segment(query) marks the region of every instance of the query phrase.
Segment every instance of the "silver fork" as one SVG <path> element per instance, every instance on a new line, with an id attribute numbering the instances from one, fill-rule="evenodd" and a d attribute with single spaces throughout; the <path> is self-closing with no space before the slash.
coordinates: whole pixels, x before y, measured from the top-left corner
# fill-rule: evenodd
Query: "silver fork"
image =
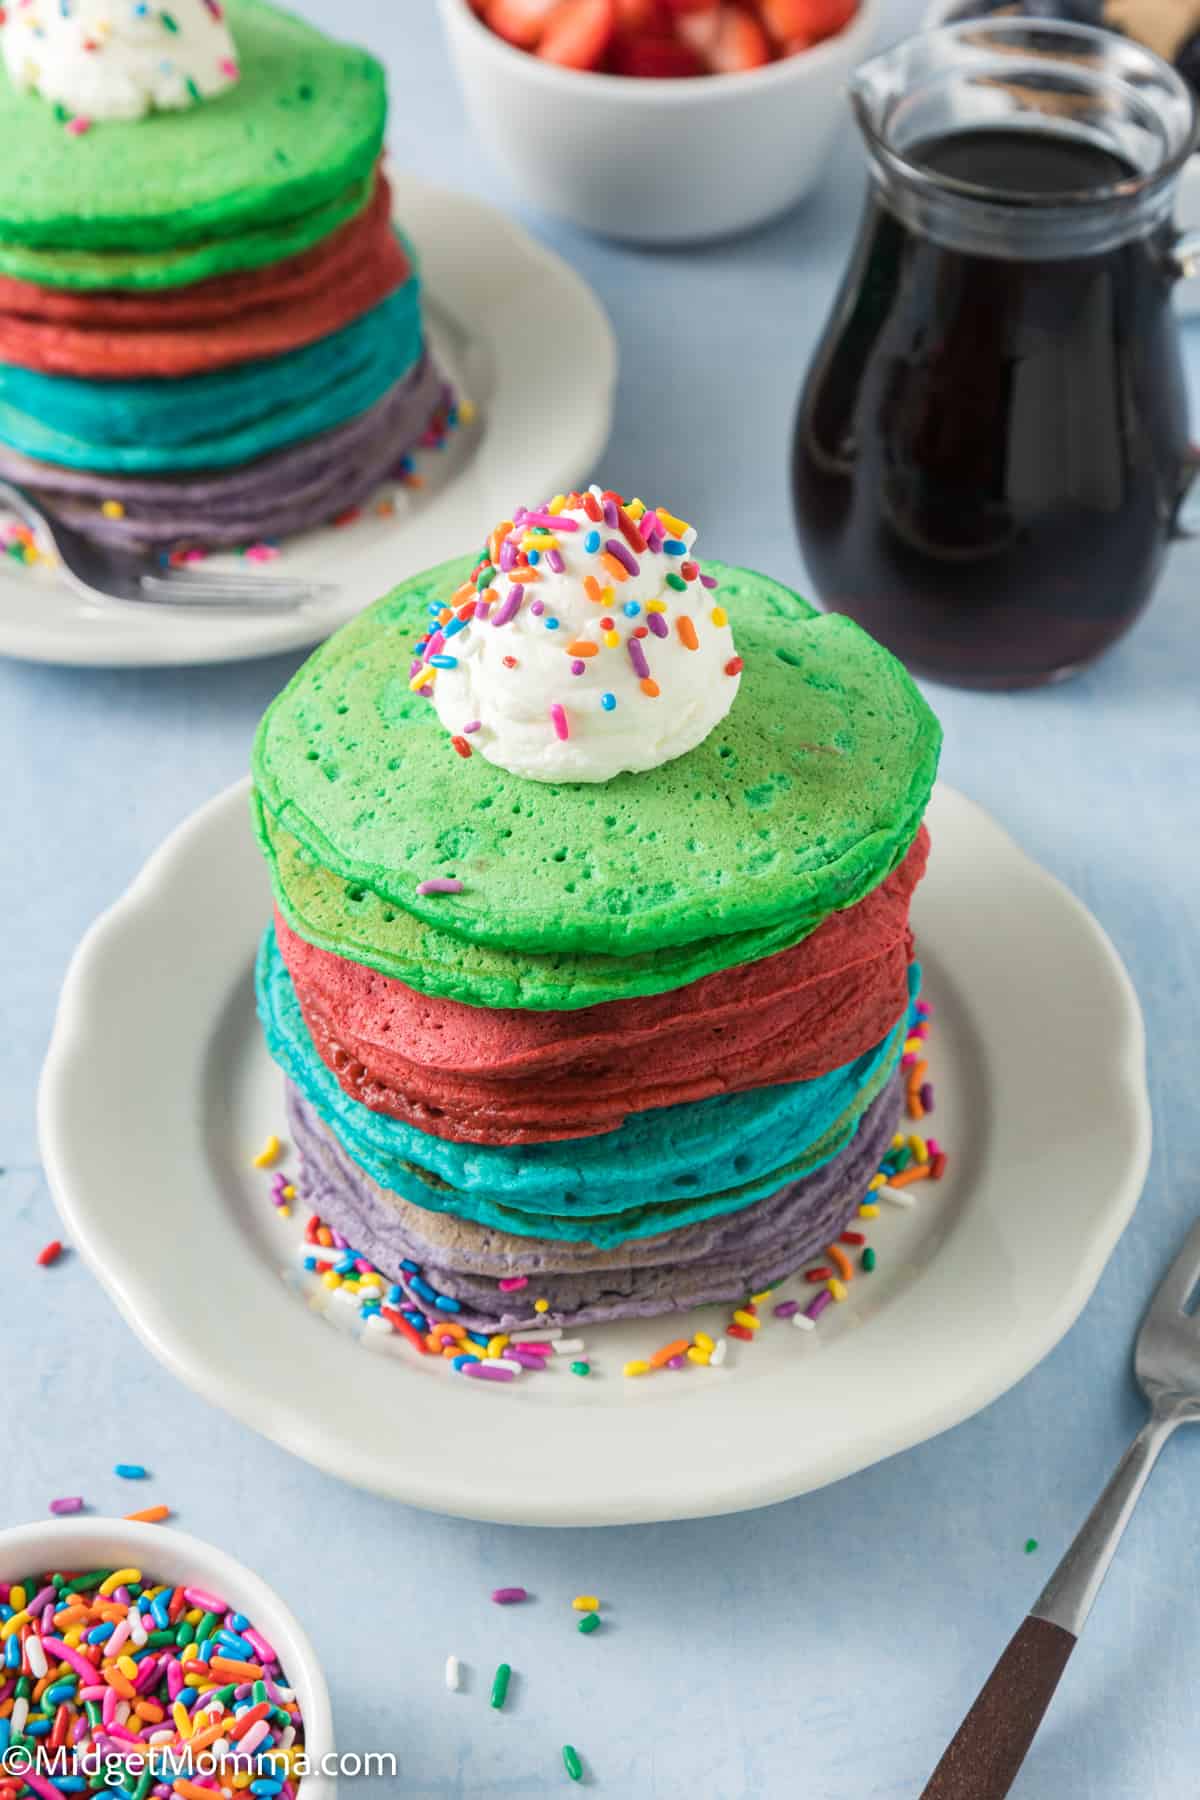
<path id="1" fill-rule="evenodd" d="M 164 570 L 155 551 L 100 545 L 45 511 L 22 487 L 0 479 L 0 504 L 19 516 L 31 529 L 48 537 L 59 555 L 63 579 L 75 590 L 91 599 L 191 608 L 238 608 L 251 611 L 291 609 L 334 590 L 331 586 L 294 576 L 272 577 L 243 575 L 198 569 Z"/>
<path id="2" fill-rule="evenodd" d="M 1000 1800 L 1009 1793 L 1092 1607 L 1141 1492 L 1164 1445 L 1179 1424 L 1200 1419 L 1200 1316 L 1191 1316 L 1187 1306 L 1200 1281 L 1200 1222 L 1194 1225 L 1151 1302 L 1135 1344 L 1135 1372 L 1151 1412 L 1101 1496 L 1029 1614 L 1008 1645 L 924 1790 L 920 1800 Z"/>

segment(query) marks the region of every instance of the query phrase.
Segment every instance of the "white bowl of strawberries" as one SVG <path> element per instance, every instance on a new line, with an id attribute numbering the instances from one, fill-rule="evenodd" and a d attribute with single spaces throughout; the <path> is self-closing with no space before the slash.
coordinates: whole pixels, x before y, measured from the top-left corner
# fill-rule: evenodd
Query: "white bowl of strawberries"
<path id="1" fill-rule="evenodd" d="M 844 105 L 844 83 L 871 48 L 883 0 L 438 0 L 475 133 L 532 205 L 602 235 L 638 243 L 665 245 L 703 241 L 743 231 L 782 213 L 810 193 L 824 170 Z"/>

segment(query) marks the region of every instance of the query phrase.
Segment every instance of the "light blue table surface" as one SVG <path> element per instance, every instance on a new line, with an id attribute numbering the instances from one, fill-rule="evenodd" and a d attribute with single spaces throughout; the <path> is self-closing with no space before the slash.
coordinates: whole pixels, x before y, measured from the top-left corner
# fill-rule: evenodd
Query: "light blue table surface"
<path id="1" fill-rule="evenodd" d="M 98 1511 L 167 1499 L 183 1527 L 225 1543 L 281 1589 L 313 1634 L 329 1674 L 342 1746 L 399 1752 L 402 1778 L 347 1786 L 417 1800 L 524 1800 L 564 1791 L 559 1746 L 578 1744 L 597 1790 L 623 1800 L 805 1796 L 807 1800 L 910 1800 L 1139 1421 L 1129 1344 L 1153 1283 L 1200 1204 L 1200 803 L 1200 549 L 1180 548 L 1145 621 L 1098 669 L 1061 689 L 1002 698 L 934 691 L 946 728 L 945 775 L 986 807 L 1095 911 L 1129 965 L 1147 1016 L 1156 1144 L 1142 1204 L 1082 1320 L 1037 1371 L 982 1415 L 937 1440 L 817 1495 L 752 1515 L 663 1527 L 556 1533 L 445 1521 L 370 1498 L 309 1469 L 178 1386 L 135 1340 L 76 1257 L 43 1275 L 31 1263 L 57 1224 L 36 1151 L 33 1095 L 61 977 L 75 942 L 176 822 L 243 771 L 257 715 L 295 667 L 296 657 L 215 669 L 110 673 L 0 664 L 0 1017 L 0 1197 L 3 1246 L 0 1357 L 9 1396 L 0 1454 L 0 1524 L 41 1516 L 51 1495 L 82 1491 Z M 804 585 L 785 492 L 785 452 L 794 394 L 848 248 L 862 175 L 848 135 L 824 188 L 807 209 L 745 242 L 687 254 L 635 253 L 532 222 L 594 285 L 613 317 L 624 359 L 615 431 L 600 474 L 626 491 L 652 489 L 702 523 L 704 549 Z M 1027 1800 L 1183 1800 L 1200 1792 L 1200 1439 L 1175 1441 L 1156 1474 L 1017 1790 Z M 430 0 L 307 0 L 300 10 L 390 57 L 395 151 L 404 166 L 508 206 L 514 199 L 466 140 Z M 580 1590 L 604 1595 L 612 1621 L 592 1640 L 574 1636 L 561 1602 Z M 501 1656 L 521 1675 L 504 1716 L 488 1709 L 484 1687 Z M 452 1650 L 473 1668 L 469 1694 L 446 1694 L 441 1663 Z M 539 1603 L 502 1612 L 486 1596 L 508 1582 L 526 1584 Z M 119 1457 L 146 1462 L 155 1478 L 136 1492 L 109 1473 Z M 912 0 L 894 0 L 892 28 L 916 18 Z M 1200 406 L 1200 331 L 1187 348 Z M 237 1333 L 214 1295 L 213 1331 Z"/>

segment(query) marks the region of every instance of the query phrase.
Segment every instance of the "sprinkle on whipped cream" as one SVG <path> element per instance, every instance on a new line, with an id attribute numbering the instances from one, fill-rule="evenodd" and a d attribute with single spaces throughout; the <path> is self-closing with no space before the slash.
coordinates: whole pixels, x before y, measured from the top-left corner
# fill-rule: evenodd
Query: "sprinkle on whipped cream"
<path id="1" fill-rule="evenodd" d="M 469 578 L 448 601 L 430 605 L 431 626 L 415 647 L 409 686 L 431 700 L 460 757 L 478 753 L 509 772 L 532 780 L 598 782 L 659 766 L 695 748 L 727 714 L 737 693 L 742 666 L 714 577 L 702 571 L 693 554 L 695 530 L 669 512 L 594 486 L 586 492 L 560 495 L 537 509 L 521 508 L 496 527 Z"/>
<path id="2" fill-rule="evenodd" d="M 95 120 L 135 120 L 152 111 L 187 108 L 230 89 L 239 79 L 237 53 L 219 0 L 39 0 L 19 0 L 0 10 L 0 42 L 13 86 L 33 91 L 71 115 L 65 128 L 75 137 L 84 134 Z"/>

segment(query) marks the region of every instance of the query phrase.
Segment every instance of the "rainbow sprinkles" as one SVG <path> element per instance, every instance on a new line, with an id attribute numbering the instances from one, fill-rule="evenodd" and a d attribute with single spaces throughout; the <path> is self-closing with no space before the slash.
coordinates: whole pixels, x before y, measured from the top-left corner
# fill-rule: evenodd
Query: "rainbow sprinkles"
<path id="1" fill-rule="evenodd" d="M 528 1373 L 546 1373 L 562 1366 L 575 1376 L 591 1376 L 598 1367 L 585 1339 L 559 1324 L 542 1324 L 547 1302 L 533 1299 L 534 1320 L 502 1330 L 484 1330 L 461 1320 L 462 1302 L 452 1293 L 432 1287 L 418 1263 L 406 1258 L 393 1281 L 316 1213 L 308 1218 L 299 1250 L 302 1267 L 336 1310 L 344 1310 L 371 1337 L 397 1337 L 420 1357 L 441 1357 L 455 1373 L 505 1385 Z M 626 1379 L 696 1367 L 725 1367 L 731 1344 L 754 1345 L 769 1318 L 810 1333 L 830 1307 L 846 1302 L 855 1277 L 877 1272 L 880 1250 L 867 1239 L 884 1209 L 911 1210 L 918 1204 L 911 1190 L 921 1182 L 942 1182 L 949 1156 L 937 1138 L 899 1128 L 862 1194 L 853 1228 L 848 1221 L 827 1246 L 789 1277 L 751 1294 L 733 1307 L 723 1329 L 688 1326 L 671 1340 L 621 1364 Z M 926 1059 L 932 1006 L 918 998 L 901 1059 L 907 1119 L 913 1128 L 934 1110 L 934 1096 Z M 275 1174 L 271 1199 L 282 1217 L 296 1188 L 282 1173 Z M 529 1276 L 501 1278 L 496 1285 L 501 1294 L 528 1289 Z M 799 1293 L 780 1293 L 798 1283 Z"/>
<path id="2" fill-rule="evenodd" d="M 518 508 L 495 528 L 470 574 L 446 604 L 430 605 L 430 627 L 415 645 L 409 686 L 432 701 L 460 757 L 478 752 L 508 772 L 537 780 L 601 781 L 658 766 L 693 749 L 724 717 L 735 700 L 742 663 L 735 651 L 728 614 L 715 595 L 717 582 L 694 558 L 695 529 L 667 511 L 595 486 L 583 493 L 560 494 L 539 508 Z"/>
<path id="3" fill-rule="evenodd" d="M 248 1617 L 205 1588 L 156 1582 L 137 1567 L 74 1573 L 54 1571 L 0 1584 L 0 1797 L 4 1800 L 57 1800 L 68 1794 L 98 1791 L 155 1800 L 227 1800 L 243 1790 L 266 1800 L 294 1800 L 302 1786 L 304 1722 L 296 1694 L 287 1684 L 277 1653 Z"/>

